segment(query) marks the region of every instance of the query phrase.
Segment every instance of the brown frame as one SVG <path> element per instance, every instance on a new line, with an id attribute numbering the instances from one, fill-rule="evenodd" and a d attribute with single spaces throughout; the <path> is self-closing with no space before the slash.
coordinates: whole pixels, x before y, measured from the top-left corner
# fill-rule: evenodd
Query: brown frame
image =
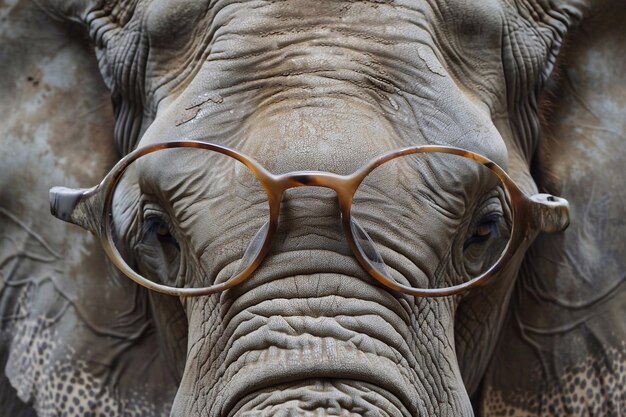
<path id="1" fill-rule="evenodd" d="M 452 295 L 486 283 L 506 264 L 523 241 L 529 239 L 537 232 L 555 232 L 564 230 L 569 224 L 568 202 L 564 199 L 545 194 L 525 195 L 502 168 L 488 158 L 470 151 L 454 147 L 431 145 L 413 146 L 391 151 L 369 161 L 350 176 L 318 171 L 300 171 L 277 175 L 271 173 L 253 159 L 229 147 L 200 141 L 180 140 L 151 145 L 133 151 L 120 160 L 105 177 L 100 184 L 92 188 L 75 190 L 54 186 L 50 191 L 51 213 L 61 219 L 81 226 L 91 231 L 99 237 L 106 252 L 116 267 L 135 282 L 152 290 L 175 296 L 197 296 L 213 294 L 234 287 L 249 278 L 262 262 L 269 251 L 273 235 L 277 228 L 281 202 L 285 191 L 291 188 L 303 186 L 317 186 L 333 189 L 337 194 L 344 232 L 353 253 L 361 265 L 370 275 L 387 288 L 417 297 L 436 297 Z M 163 149 L 196 148 L 221 153 L 242 162 L 259 180 L 267 192 L 270 211 L 270 217 L 263 243 L 248 266 L 226 281 L 209 287 L 197 288 L 177 288 L 155 283 L 139 275 L 127 265 L 115 247 L 111 234 L 111 223 L 110 208 L 115 187 L 128 165 L 143 156 Z M 433 152 L 452 154 L 473 160 L 491 170 L 503 183 L 512 203 L 512 229 L 510 239 L 501 256 L 490 269 L 481 275 L 462 284 L 445 288 L 424 289 L 414 288 L 398 283 L 382 274 L 367 258 L 355 240 L 352 230 L 351 209 L 353 197 L 364 178 L 377 167 L 395 158 L 412 154 Z"/>

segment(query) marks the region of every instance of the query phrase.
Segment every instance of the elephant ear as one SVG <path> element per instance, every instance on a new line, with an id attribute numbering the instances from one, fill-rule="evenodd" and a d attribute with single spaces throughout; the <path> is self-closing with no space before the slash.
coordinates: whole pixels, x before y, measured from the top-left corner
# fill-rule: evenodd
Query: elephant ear
<path id="1" fill-rule="evenodd" d="M 570 228 L 562 234 L 540 236 L 528 252 L 513 296 L 510 319 L 504 330 L 483 383 L 481 415 L 505 416 L 598 416 L 624 414 L 626 375 L 626 195 L 624 168 L 626 164 L 626 36 L 626 8 L 621 1 L 592 7 L 577 29 L 571 34 L 557 62 L 557 68 L 545 92 L 542 106 L 543 132 L 533 167 L 535 179 L 542 190 L 569 199 L 571 209 Z"/>
<path id="2" fill-rule="evenodd" d="M 110 94 L 101 78 L 95 56 L 82 27 L 70 25 L 31 0 L 0 3 L 0 112 L 0 301 L 0 414 L 8 416 L 57 415 L 113 415 L 151 416 L 168 415 L 180 372 L 175 364 L 184 360 L 186 328 L 178 300 L 153 300 L 148 293 L 117 273 L 110 265 L 97 240 L 82 229 L 57 220 L 49 214 L 48 191 L 52 186 L 86 187 L 97 184 L 118 158 L 113 138 L 113 113 Z"/>

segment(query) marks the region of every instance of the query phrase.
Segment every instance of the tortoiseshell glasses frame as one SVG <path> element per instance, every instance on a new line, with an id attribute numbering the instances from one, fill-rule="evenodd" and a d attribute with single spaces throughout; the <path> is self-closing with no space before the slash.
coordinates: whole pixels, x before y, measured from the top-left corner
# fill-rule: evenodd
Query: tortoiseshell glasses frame
<path id="1" fill-rule="evenodd" d="M 545 194 L 525 195 L 502 168 L 484 156 L 467 150 L 453 147 L 428 145 L 407 147 L 386 153 L 369 161 L 362 167 L 350 175 L 340 175 L 328 172 L 314 171 L 300 171 L 277 175 L 271 173 L 253 159 L 230 147 L 199 141 L 182 140 L 161 143 L 144 147 L 130 153 L 119 161 L 98 185 L 92 188 L 75 190 L 57 186 L 50 190 L 51 213 L 61 219 L 81 226 L 97 235 L 110 259 L 124 274 L 137 283 L 152 290 L 175 296 L 199 296 L 217 293 L 233 287 L 245 281 L 259 266 L 269 251 L 274 233 L 277 229 L 281 202 L 285 191 L 291 188 L 305 186 L 318 186 L 334 190 L 337 194 L 344 232 L 353 254 L 364 269 L 381 284 L 392 290 L 418 297 L 436 297 L 453 295 L 485 283 L 499 271 L 513 255 L 522 242 L 538 232 L 556 232 L 564 230 L 569 224 L 568 202 L 564 199 Z M 269 220 L 254 239 L 263 239 L 255 247 L 250 255 L 248 250 L 245 256 L 249 258 L 243 269 L 224 282 L 203 288 L 176 288 L 150 281 L 136 272 L 123 260 L 113 240 L 111 210 L 114 190 L 128 166 L 142 156 L 163 150 L 178 148 L 195 148 L 219 153 L 235 159 L 245 165 L 256 177 L 264 187 L 269 204 Z M 370 259 L 354 234 L 354 229 L 361 230 L 351 218 L 351 209 L 354 195 L 362 181 L 377 167 L 396 158 L 419 153 L 439 153 L 456 155 L 473 161 L 487 168 L 497 176 L 503 185 L 510 200 L 512 215 L 512 229 L 508 243 L 499 259 L 484 273 L 466 282 L 446 288 L 414 288 L 400 283 L 385 275 L 385 269 L 376 264 L 380 260 Z M 366 233 L 359 237 L 373 245 Z"/>

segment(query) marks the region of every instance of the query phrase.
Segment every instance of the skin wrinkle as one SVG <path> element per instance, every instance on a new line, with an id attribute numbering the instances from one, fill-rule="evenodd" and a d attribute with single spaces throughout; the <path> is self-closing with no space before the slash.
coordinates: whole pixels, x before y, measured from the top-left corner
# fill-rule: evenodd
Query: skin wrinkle
<path id="1" fill-rule="evenodd" d="M 370 358 L 369 356 L 368 356 L 365 357 L 369 362 Z M 378 356 L 375 356 L 372 358 L 377 359 L 378 359 Z M 229 379 L 233 377 L 229 375 L 229 377 L 228 375 Z M 238 370 L 237 372 L 239 372 Z"/>
<path id="2" fill-rule="evenodd" d="M 109 68 L 113 68 L 114 77 L 120 81 L 116 85 L 120 90 L 121 94 L 126 97 L 126 101 L 122 105 L 121 111 L 116 112 L 116 118 L 118 121 L 116 127 L 117 138 L 120 143 L 120 149 L 123 154 L 128 153 L 138 139 L 140 122 L 137 119 L 143 112 L 141 88 L 137 80 L 136 72 L 141 68 L 137 63 L 145 54 L 145 45 L 142 49 L 141 37 L 131 32 L 133 34 L 122 38 L 122 45 L 123 55 L 114 57 Z"/>
<path id="3" fill-rule="evenodd" d="M 238 328 L 244 323 L 245 323 L 245 319 L 244 322 L 241 322 L 236 323 L 237 328 Z M 236 332 L 229 335 L 229 336 L 231 339 L 235 337 L 236 337 Z M 415 337 L 415 335 L 414 334 L 412 337 L 413 341 Z M 304 312 L 301 313 L 304 314 Z"/>
<path id="4" fill-rule="evenodd" d="M 464 344 L 460 343 L 456 345 L 459 357 L 470 357 L 468 361 L 460 362 L 461 366 L 471 367 L 471 371 L 463 374 L 465 383 L 470 393 L 476 392 L 480 379 L 470 379 L 470 374 L 479 377 L 483 372 L 488 363 L 477 356 L 476 347 L 488 340 L 491 334 L 497 329 L 501 328 L 506 317 L 505 312 L 509 302 L 510 292 L 508 295 L 496 279 L 504 279 L 509 271 L 516 271 L 521 260 L 517 259 L 506 266 L 500 277 L 497 277 L 485 286 L 492 290 L 481 292 L 475 294 L 469 293 L 465 295 L 459 306 L 457 311 L 461 313 L 471 308 L 482 309 L 480 326 L 476 326 L 474 331 L 478 333 L 475 340 L 481 342 L 477 345 Z M 489 347 L 488 356 L 492 355 L 495 348 L 495 343 Z M 490 300 L 489 304 L 485 302 L 485 297 Z"/>
<path id="5" fill-rule="evenodd" d="M 392 246 L 397 246 L 397 240 L 403 241 L 407 239 L 398 239 L 394 236 L 387 236 L 387 234 L 380 236 L 375 234 L 371 236 L 377 241 L 375 242 L 381 243 L 383 247 L 381 249 Z M 400 228 L 403 230 L 411 230 L 415 228 L 412 224 L 407 224 Z M 436 252 L 443 253 L 448 253 L 450 252 L 449 248 Z M 437 202 L 441 201 L 442 202 L 449 201 L 449 198 L 443 197 Z M 407 247 L 402 252 L 408 253 L 410 252 Z M 407 262 L 399 262 L 399 266 L 404 264 Z M 458 213 L 453 216 L 450 216 L 455 218 L 458 217 Z M 401 183 L 400 186 L 405 188 L 405 185 Z M 385 253 L 383 253 L 383 258 L 386 258 Z M 415 210 L 415 212 L 422 212 L 419 210 Z M 450 227 L 450 229 L 454 229 L 457 227 Z M 442 204 L 437 204 L 437 206 L 442 206 Z M 389 266 L 393 266 L 396 264 L 390 264 Z M 390 216 L 393 217 L 398 218 L 398 216 Z M 463 199 L 468 200 L 468 198 L 466 197 Z M 389 215 L 385 212 L 385 216 Z M 424 216 L 430 218 L 432 216 Z M 410 277 L 410 274 L 405 275 Z M 362 216 L 360 219 L 363 220 Z M 424 270 L 423 268 L 420 269 Z"/>
<path id="6" fill-rule="evenodd" d="M 347 329 L 347 327 L 342 325 L 340 321 L 336 321 L 340 318 L 348 320 L 352 318 L 357 319 L 361 317 L 371 317 L 372 322 L 376 322 L 378 318 L 382 319 L 384 324 L 389 325 L 399 336 L 402 330 L 389 319 L 382 316 L 369 314 L 365 311 L 361 313 L 352 313 L 351 315 L 341 314 L 338 313 L 332 316 L 315 316 L 315 319 L 323 318 L 326 319 L 332 318 L 341 326 Z M 293 331 L 295 334 L 299 334 L 290 323 L 288 319 L 292 317 L 295 318 L 299 317 L 304 318 L 309 317 L 304 315 L 304 312 L 298 315 L 286 312 L 278 316 L 259 316 L 268 319 L 271 317 L 281 318 Z M 412 342 L 414 345 L 416 342 L 413 336 L 409 333 L 402 335 L 404 342 L 408 343 Z M 396 340 L 395 342 L 390 338 L 383 337 L 382 341 L 388 345 L 399 342 Z M 402 356 L 409 356 L 410 350 L 407 345 L 407 349 L 402 349 Z M 344 303 L 350 300 L 342 297 L 330 297 L 338 300 L 336 301 L 343 300 Z M 354 333 L 358 330 L 360 326 L 355 326 Z M 308 333 L 314 335 L 316 335 L 310 332 L 315 330 L 313 327 Z M 236 332 L 232 335 L 235 336 Z M 356 336 L 359 333 L 355 333 Z"/>
<path id="7" fill-rule="evenodd" d="M 164 346 L 167 355 L 169 368 L 173 378 L 178 384 L 182 377 L 184 362 L 186 358 L 188 331 L 188 327 L 187 318 L 178 300 L 162 297 L 152 294 L 150 295 L 151 307 L 151 311 L 156 322 L 161 324 L 156 326 L 161 346 Z"/>
<path id="8" fill-rule="evenodd" d="M 532 295 L 538 300 L 548 302 L 569 310 L 579 311 L 594 306 L 599 303 L 603 303 L 610 300 L 615 295 L 620 293 L 615 290 L 624 283 L 625 278 L 623 277 L 615 283 L 614 287 L 610 287 L 608 291 L 601 293 L 594 298 L 578 302 L 566 302 L 560 299 L 560 294 L 550 294 L 548 289 L 542 288 L 542 281 L 535 279 L 540 275 L 537 275 L 537 271 L 534 266 L 530 265 L 529 276 L 533 278 L 532 282 L 529 280 L 525 285 L 525 290 Z M 574 263 L 569 263 L 574 265 Z"/>
<path id="9" fill-rule="evenodd" d="M 342 401 L 332 400 L 327 400 L 333 402 L 329 405 L 334 408 L 352 412 L 358 415 L 363 415 L 365 408 L 360 402 L 355 395 L 350 395 L 350 390 L 346 384 L 339 381 L 330 380 L 326 381 L 324 380 L 315 385 L 315 393 L 323 394 L 323 392 L 318 388 L 319 384 L 330 385 L 337 391 L 344 393 L 344 397 Z M 284 404 L 289 395 L 299 397 L 298 389 L 297 387 L 275 398 L 270 397 L 266 399 L 265 398 L 251 399 L 260 404 L 256 407 L 260 410 L 266 410 L 270 414 L 272 410 L 267 410 L 274 404 Z M 392 414 L 386 414 L 394 411 L 391 407 L 395 408 L 395 412 L 393 415 L 401 415 L 399 410 L 396 407 L 398 406 L 386 400 L 383 404 L 378 405 L 379 410 L 384 410 L 381 415 L 387 416 Z M 305 405 L 297 408 L 297 414 L 300 415 L 306 411 L 319 411 L 319 408 L 313 409 L 314 405 L 307 407 Z M 243 411 L 237 405 L 230 415 Z M 308 388 L 305 384 L 300 390 Z M 331 391 L 328 388 L 324 391 Z M 357 391 L 353 388 L 352 392 Z M 402 415 L 408 416 L 406 413 Z M 326 414 L 329 415 L 336 415 L 334 414 Z M 329 394 L 329 398 L 332 398 Z"/>
<path id="10" fill-rule="evenodd" d="M 287 350 L 296 350 L 287 348 L 291 345 L 288 340 L 304 344 L 309 343 L 308 336 L 312 336 L 316 338 L 315 335 L 305 331 L 296 337 L 285 336 L 281 338 L 279 335 L 269 338 L 268 339 L 264 329 L 258 329 L 257 332 L 262 333 L 258 335 L 253 331 L 249 332 L 246 336 L 237 340 L 236 344 L 246 343 L 246 341 L 255 347 L 254 349 L 247 349 L 246 352 L 251 352 L 256 351 L 261 352 L 270 348 L 275 348 Z M 373 340 L 374 344 L 371 348 L 363 349 L 359 348 L 371 345 L 368 343 L 364 344 L 359 342 L 355 342 L 355 338 L 360 336 L 354 335 L 347 339 L 343 339 L 339 334 L 334 334 L 331 332 L 323 340 L 342 341 L 347 342 L 355 348 L 353 349 L 368 354 L 372 354 L 372 357 L 379 358 L 386 358 L 400 366 L 399 360 L 403 356 L 397 351 L 392 349 L 388 352 L 383 348 L 387 345 L 382 341 Z M 234 362 L 227 357 L 226 361 L 232 364 Z M 407 383 L 415 378 L 413 374 L 413 378 L 407 378 Z M 267 340 L 264 342 L 259 343 L 259 340 Z M 236 352 L 237 346 L 233 346 Z"/>
<path id="11" fill-rule="evenodd" d="M 456 33 L 460 30 L 451 30 L 446 27 L 445 36 L 436 38 L 445 40 L 439 46 L 446 55 L 451 57 L 450 61 L 457 65 L 448 65 L 447 69 L 456 83 L 461 85 L 466 94 L 479 94 L 483 102 L 488 103 L 491 115 L 495 112 L 494 104 L 499 102 L 498 93 L 499 88 L 498 84 L 502 84 L 503 71 L 500 65 L 489 72 L 490 65 L 484 65 L 486 51 L 484 38 L 489 36 L 483 31 L 498 30 L 500 35 L 495 39 L 502 39 L 502 27 L 505 22 L 504 12 L 500 9 L 494 11 L 495 6 L 484 11 L 479 5 L 477 12 L 471 8 L 467 10 L 470 19 L 472 23 L 480 25 L 480 37 L 476 40 L 480 42 L 480 56 L 471 56 L 472 43 L 475 35 L 464 33 Z M 500 42 L 493 45 L 494 55 L 497 56 L 502 48 Z M 442 18 L 442 21 L 447 22 L 458 23 L 453 19 Z M 447 39 L 455 39 L 457 42 L 446 42 Z M 492 21 L 497 16 L 497 22 Z M 461 28 L 465 24 L 460 22 Z M 474 83 L 467 83 L 469 79 Z M 468 84 L 473 84 L 469 89 Z M 474 69 L 472 72 L 467 69 Z M 480 81 L 476 78 L 480 76 Z M 476 12 L 479 16 L 475 17 Z"/>
<path id="12" fill-rule="evenodd" d="M 610 287 L 604 292 L 599 294 L 594 298 L 593 298 L 579 302 L 572 302 L 562 298 L 557 294 L 551 294 L 542 290 L 540 284 L 535 284 L 532 288 L 528 288 L 528 292 L 534 295 L 538 300 L 545 301 L 559 305 L 557 306 L 571 310 L 581 310 L 593 307 L 598 304 L 606 302 L 619 293 L 618 289 L 626 282 L 626 275 L 611 287 Z M 537 276 L 536 271 L 532 276 Z"/>
<path id="13" fill-rule="evenodd" d="M 317 286 L 329 273 L 336 274 L 344 280 L 351 277 L 352 267 L 338 268 L 319 267 L 319 271 L 329 271 L 326 273 L 316 272 L 312 274 L 309 270 L 316 270 L 317 263 L 310 268 L 294 270 L 287 259 L 282 265 L 279 258 L 273 258 L 271 266 L 272 272 L 270 282 L 267 273 L 259 277 L 259 281 L 251 288 L 241 288 L 232 295 L 236 299 L 237 305 L 227 299 L 222 299 L 222 304 L 227 312 L 224 316 L 224 320 L 228 319 L 232 307 L 234 311 L 246 309 L 256 304 L 254 297 L 263 295 L 273 298 L 288 294 L 300 294 L 302 290 L 308 289 L 308 283 L 299 286 L 294 282 L 294 288 L 282 288 L 266 285 L 283 279 L 288 279 L 303 276 L 317 276 L 315 296 L 323 296 L 335 294 L 334 289 L 324 286 L 324 292 L 320 292 Z M 411 319 L 411 310 L 407 310 L 400 301 L 387 292 L 379 291 L 380 285 L 371 280 L 360 283 L 356 288 L 340 288 L 356 298 L 367 297 L 382 305 L 392 308 L 393 312 L 405 322 Z M 311 259 L 332 259 L 331 256 L 337 256 L 336 253 L 323 252 Z M 302 251 L 292 251 L 296 254 L 284 253 L 283 258 L 287 255 L 295 256 Z M 331 278 L 331 280 L 340 283 L 340 280 Z M 241 285 L 246 285 L 251 286 L 249 282 Z M 359 280 L 363 278 L 358 275 Z"/>
<path id="14" fill-rule="evenodd" d="M 475 309 L 465 309 L 463 315 L 458 315 L 455 322 L 455 328 L 458 334 L 462 334 L 458 331 L 464 327 L 468 329 L 467 335 L 468 335 L 473 339 L 470 344 L 472 346 L 476 346 L 480 340 L 481 335 L 477 333 L 475 329 L 477 324 L 480 322 L 481 318 L 475 311 Z M 482 297 L 482 305 L 489 304 L 489 309 L 498 307 L 500 303 L 487 296 Z M 487 321 L 485 330 L 481 332 L 488 334 L 493 331 L 493 330 Z M 474 326 L 470 326 L 473 322 Z"/>
<path id="15" fill-rule="evenodd" d="M 192 32 L 178 49 L 170 45 L 173 30 L 167 25 L 176 24 L 180 21 L 187 23 L 187 19 L 183 18 L 174 20 L 168 19 L 167 14 L 163 17 L 156 12 L 149 13 L 144 25 L 148 28 L 156 26 L 154 34 L 148 29 L 151 54 L 158 60 L 164 49 L 171 50 L 169 54 L 177 61 L 182 63 L 178 66 L 172 65 L 160 69 L 156 63 L 154 70 L 160 70 L 154 82 L 154 103 L 152 107 L 155 114 L 161 101 L 170 94 L 168 87 L 175 85 L 175 89 L 184 84 L 186 80 L 193 76 L 198 66 L 194 64 L 203 61 L 207 56 L 197 59 L 198 54 L 193 45 L 194 41 L 207 45 L 205 54 L 210 54 L 211 44 L 214 34 L 214 30 L 208 30 L 205 35 L 202 30 L 203 26 L 187 25 L 187 29 L 191 26 Z M 174 58 L 179 51 L 183 51 L 183 55 L 178 61 Z M 199 17 L 191 15 L 191 7 L 187 9 L 188 16 Z M 162 7 L 160 11 L 165 11 L 168 7 Z M 185 9 L 180 7 L 179 13 Z M 200 13 L 199 16 L 205 15 L 206 13 Z M 167 91 L 161 93 L 162 88 Z M 210 40 L 205 40 L 205 36 Z"/>
<path id="16" fill-rule="evenodd" d="M 208 201 L 213 198 L 214 192 L 209 196 L 195 199 L 192 205 L 181 204 L 178 210 L 184 210 L 187 214 L 188 220 L 181 224 L 185 236 L 196 237 L 198 230 L 205 230 L 208 228 L 203 225 L 205 214 L 200 212 L 205 206 Z M 197 247 L 197 249 L 193 249 L 198 259 L 202 259 L 207 254 L 214 256 L 213 252 L 207 249 L 216 245 L 216 242 L 211 240 L 207 236 L 200 241 L 190 242 L 191 247 Z M 242 207 L 240 202 L 239 204 L 238 217 L 228 218 L 228 224 L 234 224 L 241 227 L 247 223 L 238 221 L 239 217 L 245 213 L 246 207 Z M 198 192 L 208 195 L 207 191 L 201 190 L 191 190 L 185 192 L 186 195 L 196 197 Z M 209 276 L 218 275 L 208 270 Z M 218 270 L 226 265 L 224 265 L 217 265 Z M 236 234 L 239 230 L 239 228 L 233 229 Z M 199 181 L 193 181 L 197 184 L 203 184 Z M 213 217 L 211 212 L 209 212 L 209 217 Z M 204 174 L 204 178 L 211 176 Z M 222 263 L 228 260 L 223 258 Z"/>
<path id="17" fill-rule="evenodd" d="M 528 109 L 529 101 L 519 106 L 514 105 L 520 101 L 517 97 L 512 103 L 509 99 L 509 106 L 514 106 L 520 108 L 519 118 L 514 117 L 511 119 L 515 125 L 515 120 L 522 120 L 525 124 L 520 130 L 519 126 L 515 135 L 525 140 L 517 142 L 517 146 L 521 146 L 528 161 L 534 151 L 537 139 L 539 122 L 538 123 L 537 112 Z M 517 79 L 519 86 L 523 87 L 518 89 L 507 88 L 507 90 L 520 91 L 530 91 L 530 104 L 541 86 L 541 82 L 535 86 L 528 86 L 524 76 L 521 80 Z M 539 54 L 527 54 L 521 54 L 522 57 L 527 56 L 533 64 L 534 69 L 539 68 Z M 558 46 L 547 47 L 545 44 L 537 48 L 537 50 L 550 51 L 553 57 L 558 51 Z M 538 35 L 535 39 L 547 39 L 539 34 L 541 33 L 533 30 L 531 23 L 520 18 L 515 23 L 523 21 L 529 29 Z M 510 72 L 525 75 L 524 71 L 520 71 L 513 67 L 509 72 L 505 66 L 505 74 Z M 515 29 L 509 31 L 509 39 L 516 40 Z M 562 36 L 562 32 L 556 39 L 552 39 L 555 45 L 559 45 Z M 503 59 L 504 63 L 515 63 L 517 59 Z M 527 78 L 534 80 L 538 78 L 534 74 Z M 517 54 L 512 54 L 513 57 L 520 56 L 519 50 Z M 518 7 L 518 11 L 520 10 L 518 2 L 513 3 Z M 533 137 L 526 136 L 529 131 Z M 526 44 L 521 41 L 520 45 L 524 46 Z M 528 144 L 524 148 L 520 144 Z M 507 82 L 507 86 L 511 85 Z M 545 13 L 540 15 L 545 16 Z"/>

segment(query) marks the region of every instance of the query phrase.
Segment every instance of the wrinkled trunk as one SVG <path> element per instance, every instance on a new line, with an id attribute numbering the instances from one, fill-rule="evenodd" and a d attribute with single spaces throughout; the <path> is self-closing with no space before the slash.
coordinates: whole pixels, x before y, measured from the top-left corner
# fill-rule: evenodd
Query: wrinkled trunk
<path id="1" fill-rule="evenodd" d="M 261 302 L 253 296 L 243 296 L 235 302 L 225 318 L 216 317 L 220 308 L 204 305 L 198 306 L 196 315 L 202 318 L 196 340 L 192 341 L 185 376 L 174 407 L 174 415 L 231 415 L 245 410 L 287 412 L 323 410 L 362 412 L 379 408 L 391 415 L 472 415 L 456 365 L 450 339 L 444 329 L 433 329 L 429 323 L 414 330 L 406 321 L 408 304 L 395 302 L 384 296 L 377 295 L 356 278 L 334 274 L 288 276 L 258 289 L 260 293 L 274 292 L 270 300 Z M 417 317 L 419 323 L 441 306 L 421 305 L 422 315 Z M 344 290 L 337 295 L 326 293 L 319 288 L 334 288 L 341 279 Z M 315 298 L 305 293 L 320 293 Z M 224 330 L 224 320 L 229 320 Z"/>
<path id="2" fill-rule="evenodd" d="M 186 300 L 191 330 L 185 374 L 173 408 L 172 416 L 197 416 L 256 415 L 301 415 L 306 412 L 335 415 L 446 416 L 470 416 L 472 411 L 460 377 L 455 356 L 452 327 L 453 303 L 450 299 L 417 299 L 393 294 L 381 288 L 363 271 L 352 256 L 342 235 L 338 215 L 331 215 L 332 204 L 320 198 L 304 200 L 300 197 L 283 216 L 281 226 L 283 230 L 275 240 L 275 251 L 248 282 L 219 296 Z"/>
<path id="3" fill-rule="evenodd" d="M 215 298 L 193 306 L 191 327 L 199 329 L 191 337 L 187 366 L 174 408 L 174 415 L 232 415 L 246 410 L 288 412 L 323 410 L 365 413 L 379 408 L 391 415 L 456 415 L 472 415 L 457 367 L 450 332 L 428 318 L 442 313 L 446 306 L 436 301 L 412 305 L 406 301 L 398 301 L 359 278 L 335 273 L 318 273 L 266 278 L 270 281 L 233 300 L 231 306 L 215 305 Z M 418 311 L 414 319 L 410 318 L 410 310 Z"/>

